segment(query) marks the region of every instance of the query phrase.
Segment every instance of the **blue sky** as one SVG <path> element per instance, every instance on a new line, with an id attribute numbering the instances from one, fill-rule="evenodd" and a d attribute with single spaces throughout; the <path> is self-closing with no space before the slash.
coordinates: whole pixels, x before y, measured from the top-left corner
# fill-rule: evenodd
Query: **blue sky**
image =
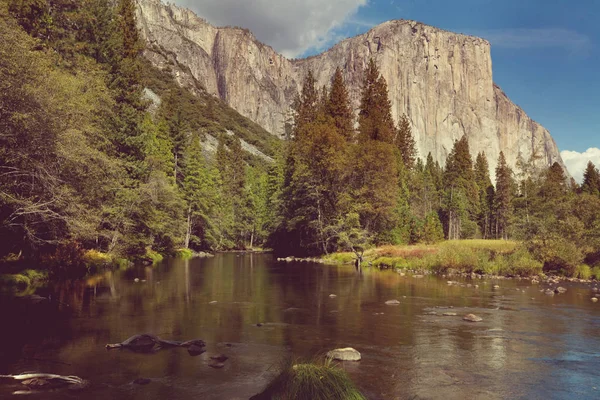
<path id="1" fill-rule="evenodd" d="M 573 163 L 568 169 L 582 169 L 589 158 L 600 166 L 600 113 L 597 109 L 600 105 L 600 79 L 597 72 L 600 66 L 600 1 L 589 0 L 313 0 L 179 0 L 177 2 L 192 9 L 216 25 L 235 25 L 247 27 L 261 40 L 288 56 L 310 55 L 322 51 L 341 39 L 363 33 L 379 23 L 392 19 L 411 19 L 451 31 L 484 37 L 491 42 L 494 80 L 516 104 L 520 106 L 534 119 L 550 130 L 561 151 L 572 151 L 567 156 Z M 574 176 L 580 175 L 577 171 L 571 170 Z"/>

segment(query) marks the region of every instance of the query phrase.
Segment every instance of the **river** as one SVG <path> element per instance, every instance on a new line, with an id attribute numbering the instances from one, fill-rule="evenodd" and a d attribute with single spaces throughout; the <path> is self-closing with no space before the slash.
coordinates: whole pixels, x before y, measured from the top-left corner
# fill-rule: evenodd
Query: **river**
<path id="1" fill-rule="evenodd" d="M 64 390 L 28 396 L 43 399 L 247 399 L 261 390 L 284 363 L 321 358 L 326 351 L 340 347 L 353 347 L 362 353 L 361 362 L 347 362 L 342 365 L 369 399 L 600 399 L 600 303 L 591 303 L 592 291 L 589 285 L 567 284 L 567 293 L 550 297 L 539 291 L 546 285 L 533 285 L 527 280 L 466 280 L 450 286 L 446 279 L 430 276 L 417 278 L 392 272 L 297 262 L 289 263 L 277 262 L 271 255 L 227 253 L 208 259 L 168 260 L 154 267 L 141 266 L 84 280 L 60 283 L 39 294 L 53 300 L 37 304 L 8 298 L 0 299 L 0 374 L 34 371 L 81 376 L 92 384 L 81 391 Z M 137 333 L 150 333 L 172 340 L 204 339 L 208 352 L 193 358 L 182 348 L 164 349 L 150 355 L 121 350 L 106 351 L 105 343 L 118 343 Z M 209 368 L 210 356 L 223 353 L 229 357 L 222 369 Z M 483 318 L 478 324 L 462 321 L 462 316 L 471 312 Z M 10 397 L 14 387 L 0 386 L 0 398 Z M 132 384 L 136 378 L 150 378 L 148 385 Z M 390 299 L 400 300 L 397 306 L 384 305 Z M 446 312 L 454 312 L 458 316 L 441 316 Z"/>

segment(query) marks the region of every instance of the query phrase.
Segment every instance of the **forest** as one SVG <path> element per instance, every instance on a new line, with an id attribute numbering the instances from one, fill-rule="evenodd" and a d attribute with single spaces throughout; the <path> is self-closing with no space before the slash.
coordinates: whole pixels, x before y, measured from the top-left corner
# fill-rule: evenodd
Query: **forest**
<path id="1" fill-rule="evenodd" d="M 372 59 L 365 69 L 359 112 L 355 119 L 341 69 L 336 71 L 328 87 L 319 87 L 309 72 L 293 107 L 294 115 L 288 140 L 278 140 L 209 94 L 195 95 L 176 84 L 167 71 L 158 70 L 143 58 L 144 46 L 136 26 L 133 0 L 0 0 L 0 245 L 0 257 L 4 264 L 40 264 L 53 274 L 84 275 L 94 266 L 115 263 L 119 260 L 151 261 L 192 251 L 213 251 L 267 248 L 281 255 L 313 256 L 383 245 L 430 243 L 471 238 L 517 240 L 544 269 L 572 276 L 582 269 L 600 269 L 600 173 L 590 161 L 581 186 L 572 180 L 557 162 L 550 166 L 536 154 L 523 154 L 513 171 L 501 153 L 492 179 L 486 154 L 470 155 L 468 135 L 457 140 L 444 165 L 417 153 L 409 119 L 405 116 L 394 122 L 386 82 Z M 271 159 L 267 160 L 244 151 L 244 143 L 251 143 Z M 208 134 L 219 140 L 214 154 L 203 148 Z M 148 88 L 162 99 L 154 108 L 144 94 Z"/>

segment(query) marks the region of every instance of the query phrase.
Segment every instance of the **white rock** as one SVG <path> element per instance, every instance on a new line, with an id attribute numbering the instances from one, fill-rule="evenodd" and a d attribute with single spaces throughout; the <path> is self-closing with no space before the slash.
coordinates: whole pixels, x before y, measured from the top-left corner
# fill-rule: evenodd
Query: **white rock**
<path id="1" fill-rule="evenodd" d="M 361 361 L 361 353 L 356 350 L 352 348 L 348 347 L 349 348 L 343 348 L 332 350 L 327 353 L 327 357 L 335 360 L 344 361 Z"/>

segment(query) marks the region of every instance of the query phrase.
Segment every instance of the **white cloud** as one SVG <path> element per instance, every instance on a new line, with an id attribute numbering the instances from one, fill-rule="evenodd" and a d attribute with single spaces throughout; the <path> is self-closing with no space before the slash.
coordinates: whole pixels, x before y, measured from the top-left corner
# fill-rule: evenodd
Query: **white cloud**
<path id="1" fill-rule="evenodd" d="M 288 57 L 296 57 L 310 49 L 318 50 L 329 44 L 337 37 L 335 30 L 345 24 L 349 18 L 353 17 L 360 7 L 367 5 L 368 0 L 212 0 L 175 0 L 177 4 L 189 8 L 213 24 L 219 26 L 238 26 L 249 29 L 261 41 L 271 46 L 276 50 Z"/>
<path id="2" fill-rule="evenodd" d="M 487 39 L 493 46 L 498 47 L 516 49 L 543 48 L 561 48 L 573 54 L 578 54 L 587 55 L 592 45 L 591 39 L 587 36 L 571 30 L 560 28 L 537 28 L 535 29 L 506 29 L 484 30 L 474 30 L 467 33 Z"/>
<path id="3" fill-rule="evenodd" d="M 583 174 L 588 163 L 590 161 L 600 168 L 600 148 L 590 148 L 582 153 L 574 151 L 565 150 L 561 152 L 561 156 L 569 172 L 578 183 L 582 183 L 583 179 Z"/>

